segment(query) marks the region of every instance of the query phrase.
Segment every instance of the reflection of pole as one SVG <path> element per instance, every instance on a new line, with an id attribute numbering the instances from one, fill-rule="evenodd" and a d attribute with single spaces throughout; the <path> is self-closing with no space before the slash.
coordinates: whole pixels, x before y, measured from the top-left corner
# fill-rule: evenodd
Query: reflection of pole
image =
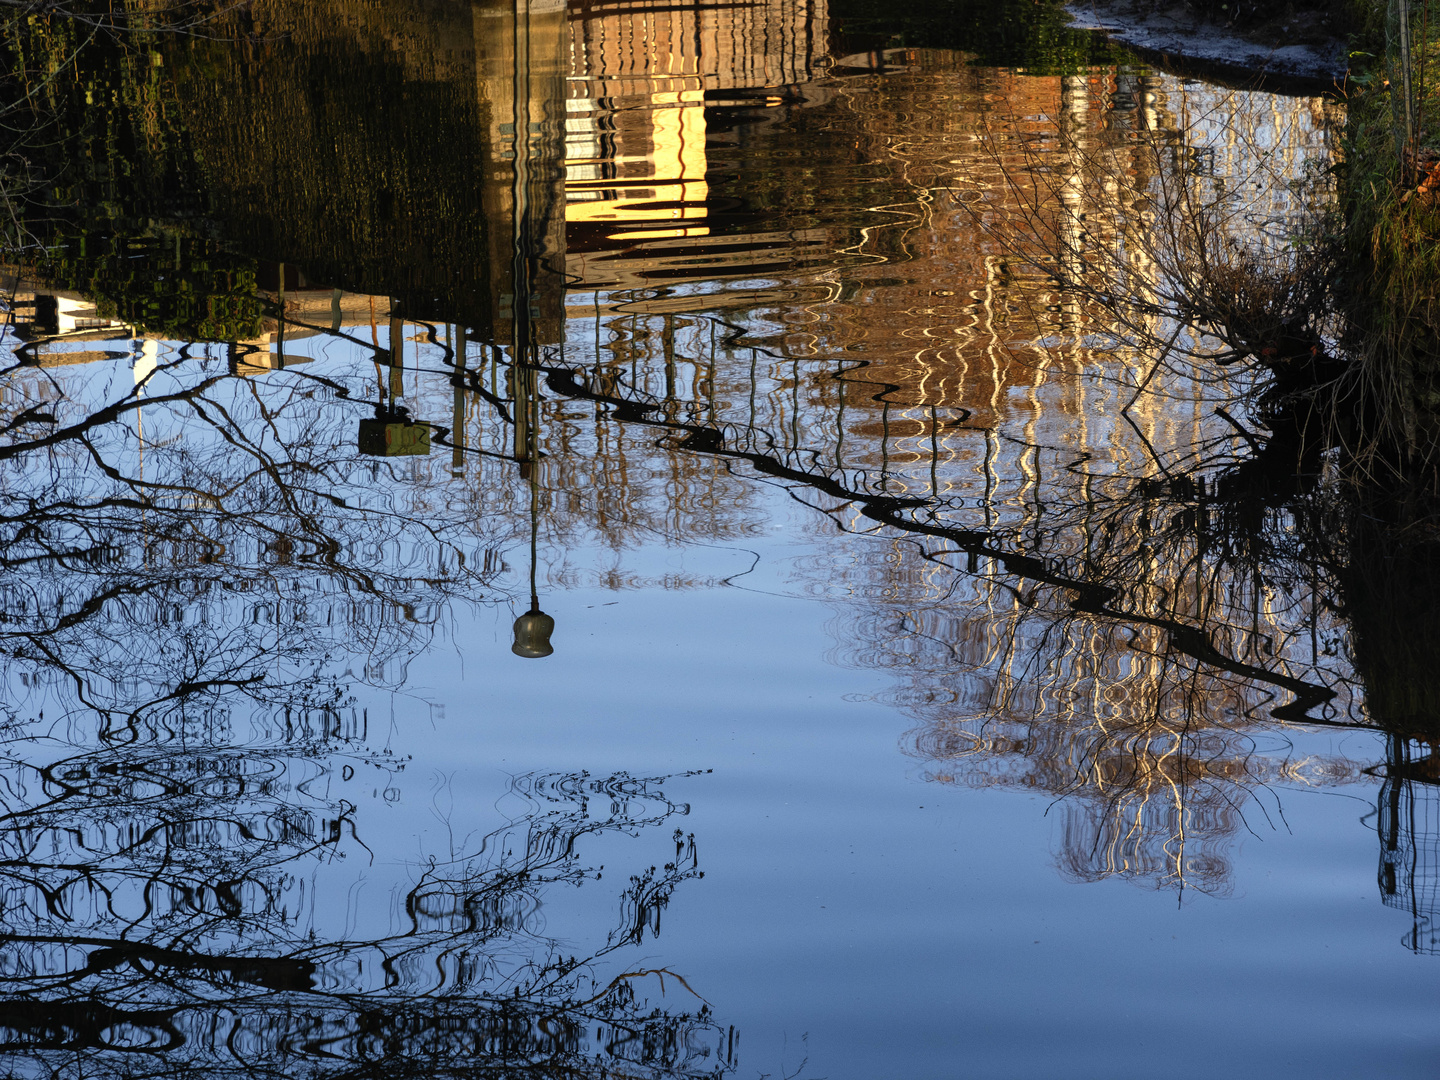
<path id="1" fill-rule="evenodd" d="M 453 445 L 452 456 L 452 475 L 462 475 L 464 471 L 464 449 L 466 442 L 466 400 L 464 390 L 466 367 L 466 327 L 462 324 L 456 324 L 454 342 L 455 373 L 453 380 L 453 407 L 451 440 Z"/>
<path id="2" fill-rule="evenodd" d="M 538 480 L 533 464 L 537 455 L 537 390 L 532 315 L 535 257 L 530 189 L 533 92 L 531 82 L 530 0 L 515 0 L 515 28 L 513 114 L 514 148 L 512 238 L 512 333 L 511 350 L 513 395 L 515 408 L 514 453 L 530 493 L 529 610 L 515 621 L 512 653 L 527 658 L 541 658 L 554 652 L 549 640 L 555 621 L 539 609 L 536 579 L 539 505 Z"/>
<path id="3" fill-rule="evenodd" d="M 146 395 L 146 383 L 158 366 L 159 343 L 153 339 L 143 339 L 140 356 L 134 362 L 133 374 L 137 401 L 136 418 L 138 465 L 138 479 L 143 487 L 144 481 L 144 455 L 145 437 L 143 431 L 143 408 L 139 403 Z M 142 558 L 148 567 L 148 532 L 145 506 L 148 500 L 142 500 L 140 514 L 142 529 Z"/>
<path id="4" fill-rule="evenodd" d="M 538 595 L 536 582 L 538 531 L 538 484 L 533 472 L 529 480 L 530 496 L 530 557 L 529 572 L 530 606 L 531 611 L 538 610 Z"/>
<path id="5" fill-rule="evenodd" d="M 391 407 L 403 396 L 403 365 L 404 321 L 399 315 L 397 301 L 391 297 L 390 304 L 389 333 L 389 395 Z"/>
<path id="6" fill-rule="evenodd" d="M 274 366 L 278 369 L 284 369 L 284 351 L 285 265 L 282 261 L 278 266 L 278 285 L 277 290 L 278 304 L 277 327 L 277 347 L 276 358 Z"/>
<path id="7" fill-rule="evenodd" d="M 668 313 L 663 316 L 662 338 L 664 355 L 666 417 L 673 419 L 676 391 L 675 380 L 674 315 Z"/>
<path id="8" fill-rule="evenodd" d="M 534 456 L 534 369 L 530 366 L 533 331 L 531 323 L 533 254 L 530 195 L 532 104 L 529 0 L 514 0 L 515 38 L 512 118 L 514 138 L 514 166 L 512 174 L 512 333 L 511 352 L 515 408 L 514 455 L 526 472 Z"/>
<path id="9" fill-rule="evenodd" d="M 533 463 L 538 459 L 537 433 L 538 423 L 538 390 L 536 369 L 518 358 L 513 358 L 512 379 L 514 402 L 514 457 L 521 465 L 522 476 L 531 476 Z"/>
<path id="10" fill-rule="evenodd" d="M 538 481 L 533 471 L 526 476 L 530 491 L 530 522 L 529 575 L 530 605 L 528 611 L 515 620 L 513 629 L 514 637 L 512 653 L 527 658 L 541 658 L 553 654 L 550 638 L 555 626 L 554 619 L 539 609 L 537 582 L 537 555 L 539 504 L 538 497 Z"/>

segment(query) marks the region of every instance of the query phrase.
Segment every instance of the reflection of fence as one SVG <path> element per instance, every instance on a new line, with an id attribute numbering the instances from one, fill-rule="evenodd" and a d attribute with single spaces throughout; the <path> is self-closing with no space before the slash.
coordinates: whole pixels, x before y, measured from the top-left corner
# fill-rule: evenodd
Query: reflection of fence
<path id="1" fill-rule="evenodd" d="M 1390 756 L 1378 804 L 1378 830 L 1380 842 L 1379 888 L 1384 905 L 1410 913 L 1413 925 L 1403 939 L 1405 946 L 1420 954 L 1440 955 L 1440 780 L 1433 758 L 1414 759 L 1409 741 L 1392 736 Z"/>

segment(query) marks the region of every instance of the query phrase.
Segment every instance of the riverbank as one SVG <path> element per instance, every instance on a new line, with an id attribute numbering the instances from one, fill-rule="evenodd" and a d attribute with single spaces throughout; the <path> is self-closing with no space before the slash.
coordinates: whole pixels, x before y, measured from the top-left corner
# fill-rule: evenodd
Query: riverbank
<path id="1" fill-rule="evenodd" d="M 1347 68 L 1346 25 L 1339 15 L 1322 5 L 1311 5 L 1309 10 L 1278 16 L 1257 16 L 1231 24 L 1208 18 L 1197 6 L 1160 0 L 1080 0 L 1065 7 L 1075 27 L 1104 33 L 1108 39 L 1141 53 L 1153 55 L 1170 67 L 1198 67 L 1246 77 L 1261 75 L 1272 78 L 1331 84 L 1343 79 Z"/>
<path id="2" fill-rule="evenodd" d="M 1402 474 L 1418 473 L 1427 487 L 1435 486 L 1440 463 L 1440 293 L 1440 206 L 1437 202 L 1440 95 L 1435 86 L 1440 29 L 1420 4 L 1410 19 L 1408 53 L 1400 47 L 1396 26 L 1386 27 L 1387 7 L 1374 0 L 1364 6 L 1367 19 L 1357 29 L 1354 54 L 1360 62 L 1350 81 L 1345 166 L 1339 187 L 1345 272 L 1336 297 L 1346 319 L 1364 414 L 1370 421 L 1369 438 L 1396 449 L 1391 455 Z"/>

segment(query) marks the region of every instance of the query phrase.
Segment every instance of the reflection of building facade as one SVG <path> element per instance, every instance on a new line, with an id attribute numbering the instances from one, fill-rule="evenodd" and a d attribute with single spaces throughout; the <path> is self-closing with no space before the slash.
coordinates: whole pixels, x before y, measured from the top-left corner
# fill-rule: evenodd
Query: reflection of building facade
<path id="1" fill-rule="evenodd" d="M 566 229 L 569 246 L 568 270 L 572 289 L 657 286 L 734 275 L 759 262 L 773 262 L 781 251 L 816 240 L 814 236 L 758 235 L 715 226 L 716 205 L 708 182 L 707 107 L 748 94 L 761 105 L 783 100 L 775 92 L 810 84 L 828 68 L 826 0 L 768 0 L 730 5 L 700 3 L 662 4 L 652 0 L 623 4 L 579 0 L 569 11 L 569 70 L 566 105 Z"/>
<path id="2" fill-rule="evenodd" d="M 1019 785 L 1070 796 L 1060 862 L 1077 879 L 1116 876 L 1222 891 L 1244 794 L 1259 783 L 1330 784 L 1355 777 L 1352 763 L 1254 755 L 1249 733 L 1269 712 L 1268 671 L 1283 702 L 1308 680 L 1346 709 L 1343 674 L 1309 659 L 1319 639 L 1337 633 L 1336 619 L 1301 590 L 1287 594 L 1217 564 L 1193 529 L 1157 544 L 1173 514 L 1206 514 L 1203 488 L 1173 502 L 1136 499 L 1160 456 L 1207 444 L 1244 448 L 1214 412 L 1227 390 L 1164 372 L 1149 397 L 1123 410 L 1150 361 L 1050 282 L 1049 252 L 1024 232 L 1037 219 L 1054 218 L 1063 257 L 1119 251 L 1138 291 L 1160 287 L 1162 270 L 1133 233 L 1159 184 L 1237 185 L 1269 163 L 1294 171 L 1306 155 L 1325 155 L 1327 120 L 1320 102 L 1255 95 L 1236 102 L 1166 77 L 1098 71 L 1083 77 L 1040 79 L 969 68 L 952 57 L 898 53 L 885 80 L 827 79 L 783 126 L 749 133 L 747 169 L 783 171 L 792 140 L 810 130 L 862 151 L 852 160 L 825 147 L 815 189 L 868 200 L 857 224 L 830 228 L 831 266 L 807 269 L 801 259 L 754 276 L 747 306 L 734 308 L 718 341 L 710 318 L 610 311 L 597 295 L 593 329 L 577 324 L 574 336 L 598 375 L 614 369 L 621 393 L 722 433 L 726 448 L 755 453 L 838 490 L 917 501 L 909 520 L 934 542 L 856 549 L 852 572 L 826 586 L 847 591 L 844 659 L 897 670 L 897 701 L 925 720 L 912 745 L 937 780 Z M 1116 591 L 1106 618 L 1077 614 L 1073 584 L 1104 581 Z M 1233 664 L 1227 670 L 1175 650 L 1176 636 L 1202 631 Z M 1289 191 L 1266 186 L 1265 218 L 1295 213 Z M 875 525 L 854 503 L 832 515 L 848 531 L 869 532 Z M 883 200 L 867 186 L 879 174 L 887 185 Z"/>

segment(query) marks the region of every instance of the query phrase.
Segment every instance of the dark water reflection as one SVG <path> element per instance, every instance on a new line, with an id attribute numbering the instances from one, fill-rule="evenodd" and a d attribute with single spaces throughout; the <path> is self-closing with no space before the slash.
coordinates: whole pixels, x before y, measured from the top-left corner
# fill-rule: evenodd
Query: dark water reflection
<path id="1" fill-rule="evenodd" d="M 1182 898 L 1244 896 L 1243 840 L 1307 828 L 1315 791 L 1342 797 L 1379 837 L 1381 899 L 1407 913 L 1406 948 L 1436 952 L 1437 823 L 1423 642 L 1398 660 L 1357 595 L 1353 528 L 1320 460 L 1277 481 L 1242 409 L 1251 381 L 1162 371 L 1063 290 L 1025 229 L 1058 200 L 1080 231 L 1137 228 L 1165 161 L 1204 191 L 1237 191 L 1242 243 L 1267 244 L 1307 197 L 1292 184 L 1332 159 L 1338 108 L 1325 99 L 1230 91 L 1136 67 L 1029 9 L 948 26 L 790 0 L 731 6 L 268 3 L 225 15 L 212 34 L 80 39 L 63 19 L 11 29 L 17 79 L 51 71 L 37 122 L 65 135 L 30 152 L 58 197 L 26 203 L 0 408 L 0 658 L 6 678 L 0 1036 L 13 1075 L 704 1075 L 795 1070 L 790 1037 L 843 1014 L 829 942 L 802 957 L 814 1001 L 791 1003 L 743 1063 L 733 1020 L 764 980 L 694 984 L 696 967 L 763 933 L 733 908 L 679 942 L 659 938 L 662 913 L 696 895 L 705 833 L 684 820 L 727 754 L 712 730 L 663 776 L 646 747 L 606 734 L 657 700 L 701 729 L 739 709 L 741 737 L 763 748 L 774 727 L 756 703 L 816 677 L 783 637 L 828 611 L 828 702 L 849 668 L 902 736 L 885 774 L 919 770 L 905 804 L 963 789 L 992 824 L 1016 812 L 1004 791 L 1053 799 L 1053 861 L 1066 883 L 1140 882 Z M 785 665 L 703 691 L 665 689 L 666 647 L 726 672 L 723 651 L 770 633 Z M 518 754 L 488 818 L 467 779 L 489 735 L 448 722 L 446 707 L 523 730 Z M 613 596 L 656 604 L 632 629 L 644 682 L 581 643 Z M 893 1032 L 919 934 L 873 971 L 873 1021 Z M 1052 1075 L 1055 1055 L 998 1057 L 999 1027 L 965 1034 L 983 1075 Z M 933 1076 L 955 1050 L 896 1034 L 881 1060 Z M 1090 1033 L 1094 1075 L 1143 1075 L 1108 1032 Z M 1371 1045 L 1310 1018 L 1294 1032 L 1348 1061 Z M 824 876 L 761 843 L 751 859 L 805 890 Z M 1086 176 L 1080 144 L 1135 148 L 1119 176 Z M 733 819 L 782 806 L 747 762 Z M 1324 848 L 1287 873 L 1307 905 L 1330 869 Z M 839 1032 L 823 1060 L 830 1076 L 874 1071 Z M 864 875 L 931 888 L 929 854 L 905 872 L 872 860 Z M 1115 226 L 1085 200 L 1096 182 L 1136 214 Z M 810 920 L 769 913 L 776 941 L 803 941 Z M 1408 973 L 1409 1004 L 1433 1005 L 1433 975 Z M 575 746 L 547 707 L 596 725 Z M 926 917 L 1001 918 L 937 899 Z M 1334 901 L 1313 917 L 1364 941 Z M 836 774 L 867 761 L 836 737 Z M 567 649 L 591 657 L 586 682 L 562 666 Z M 1242 967 L 1255 940 L 1213 946 Z M 1076 939 L 1126 933 L 1099 916 Z M 1134 243 L 1136 279 L 1162 287 Z M 632 765 L 569 768 L 576 755 Z"/>

